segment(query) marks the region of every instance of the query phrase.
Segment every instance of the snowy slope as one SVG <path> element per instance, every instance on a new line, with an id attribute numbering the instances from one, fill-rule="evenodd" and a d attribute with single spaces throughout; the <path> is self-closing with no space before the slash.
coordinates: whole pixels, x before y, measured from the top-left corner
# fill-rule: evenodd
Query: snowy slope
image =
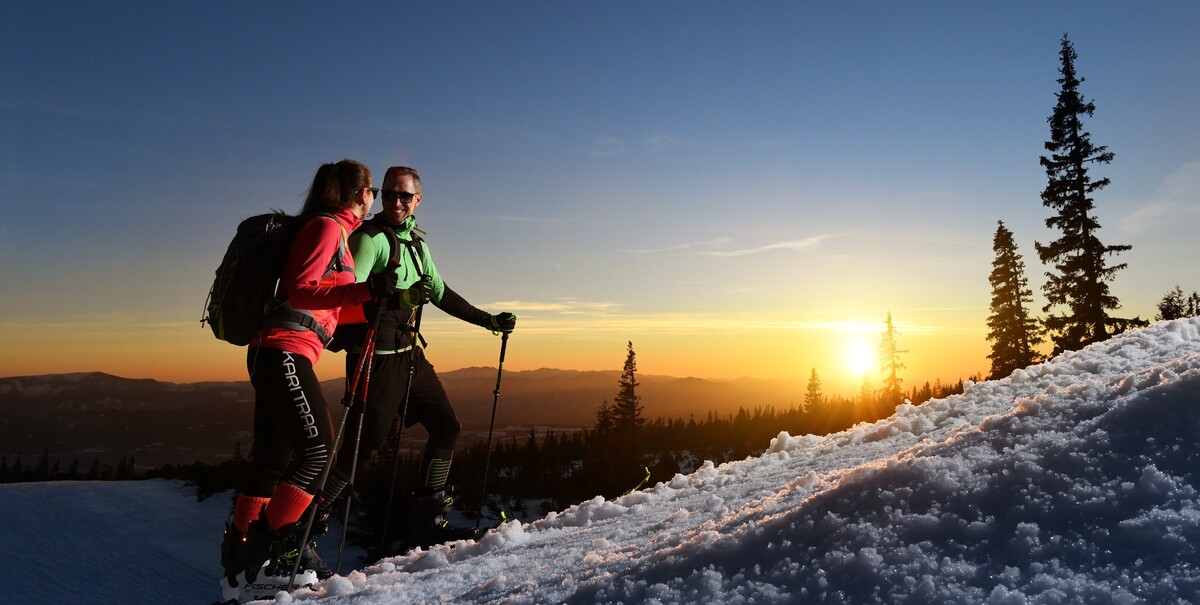
<path id="1" fill-rule="evenodd" d="M 0 557 L 6 570 L 4 586 L 0 591 L 0 603 L 18 605 L 69 605 L 130 603 L 212 602 L 219 595 L 213 578 L 219 571 L 219 547 L 221 527 L 230 507 L 230 498 L 215 497 L 197 504 L 194 489 L 172 482 L 158 480 L 135 482 L 61 482 L 0 485 Z"/>
<path id="2" fill-rule="evenodd" d="M 1158 323 L 995 381 L 970 385 L 966 394 L 899 409 L 891 418 L 826 437 L 780 435 L 763 456 L 698 471 L 612 501 L 593 499 L 529 524 L 511 523 L 479 540 L 391 559 L 276 600 L 321 603 L 689 603 L 706 602 L 921 603 L 1200 602 L 1200 506 L 1196 489 L 1200 459 L 1200 318 Z M 105 574 L 137 584 L 147 573 L 178 577 L 137 602 L 204 602 L 217 596 L 215 585 L 194 582 L 198 564 L 184 565 L 166 555 L 133 557 L 158 530 L 166 541 L 193 544 L 212 556 L 229 502 L 190 504 L 179 500 L 157 504 L 187 518 L 164 528 L 150 511 L 130 505 L 129 516 L 146 526 L 127 537 L 83 534 L 69 563 L 79 575 L 98 578 L 91 595 L 71 602 L 99 602 Z M 0 530 L 0 548 L 53 566 L 66 564 L 58 555 L 39 552 L 36 535 L 14 535 L 10 526 Z M 11 520 L 29 493 L 51 487 L 0 485 L 0 515 Z M 90 559 L 109 553 L 147 568 L 91 568 Z M 71 509 L 42 497 L 43 515 L 72 517 Z M 34 602 L 50 602 L 20 580 L 10 583 Z M 62 485 L 63 494 L 106 486 Z"/>

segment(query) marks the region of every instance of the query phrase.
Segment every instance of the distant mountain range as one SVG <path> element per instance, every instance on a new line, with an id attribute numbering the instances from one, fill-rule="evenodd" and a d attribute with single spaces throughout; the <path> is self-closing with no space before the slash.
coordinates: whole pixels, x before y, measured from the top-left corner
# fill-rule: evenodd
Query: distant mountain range
<path id="1" fill-rule="evenodd" d="M 96 459 L 110 463 L 132 455 L 139 467 L 156 467 L 168 463 L 214 462 L 230 458 L 239 444 L 247 454 L 252 440 L 253 390 L 248 381 L 177 384 L 149 379 L 130 379 L 97 372 L 0 378 L 0 455 L 11 461 L 19 454 L 28 466 L 47 450 L 65 466 L 75 459 L 84 470 Z M 611 404 L 618 390 L 619 371 L 536 370 L 504 372 L 496 414 L 497 440 L 528 433 L 531 428 L 571 430 L 593 426 L 597 408 L 605 399 Z M 805 383 L 748 379 L 728 381 L 638 375 L 645 418 L 703 418 L 711 412 L 724 415 L 758 407 L 787 408 L 802 402 Z M 474 367 L 438 373 L 464 427 L 464 440 L 485 438 L 493 408 L 496 368 Z M 340 413 L 344 379 L 323 382 L 325 394 L 336 413 Z M 407 433 L 416 442 L 424 439 L 419 428 Z"/>

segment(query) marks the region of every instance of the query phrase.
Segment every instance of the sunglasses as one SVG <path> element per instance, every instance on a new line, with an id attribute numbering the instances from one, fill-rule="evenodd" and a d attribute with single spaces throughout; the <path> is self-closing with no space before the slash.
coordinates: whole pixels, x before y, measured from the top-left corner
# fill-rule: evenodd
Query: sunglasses
<path id="1" fill-rule="evenodd" d="M 385 201 L 399 201 L 405 204 L 411 203 L 415 197 L 415 193 L 400 191 L 383 191 L 383 197 Z"/>
<path id="2" fill-rule="evenodd" d="M 379 199 L 380 189 L 375 187 L 369 187 L 367 188 L 361 188 L 355 191 L 369 191 L 375 199 Z"/>

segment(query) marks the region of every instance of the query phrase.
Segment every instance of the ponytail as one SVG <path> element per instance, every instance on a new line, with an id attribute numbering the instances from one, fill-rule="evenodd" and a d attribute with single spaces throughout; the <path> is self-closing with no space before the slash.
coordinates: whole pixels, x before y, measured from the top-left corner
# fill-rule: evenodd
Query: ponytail
<path id="1" fill-rule="evenodd" d="M 355 200 L 354 196 L 355 192 L 369 186 L 371 178 L 369 168 L 355 160 L 345 159 L 336 163 L 325 163 L 318 168 L 307 194 L 300 216 L 309 217 L 322 212 L 326 212 L 353 207 Z"/>

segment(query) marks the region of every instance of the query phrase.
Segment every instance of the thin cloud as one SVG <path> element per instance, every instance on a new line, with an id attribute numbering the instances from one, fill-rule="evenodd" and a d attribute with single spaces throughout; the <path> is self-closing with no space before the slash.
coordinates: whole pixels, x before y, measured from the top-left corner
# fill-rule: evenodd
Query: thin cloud
<path id="1" fill-rule="evenodd" d="M 613 157 L 623 155 L 627 149 L 627 145 L 622 139 L 612 136 L 601 136 L 596 138 L 591 149 L 587 150 L 587 154 L 594 157 Z"/>
<path id="2" fill-rule="evenodd" d="M 543 215 L 539 216 L 510 214 L 471 214 L 468 219 L 486 223 L 501 222 L 507 222 L 538 225 L 554 225 L 572 223 L 585 222 L 589 220 L 583 217 L 575 216 L 559 216 Z"/>
<path id="3" fill-rule="evenodd" d="M 522 301 L 516 300 L 498 301 L 490 303 L 486 306 L 494 308 L 502 308 L 513 311 L 567 315 L 610 315 L 622 307 L 620 303 L 599 301 L 581 301 L 573 299 L 562 299 L 554 301 Z"/>
<path id="4" fill-rule="evenodd" d="M 741 143 L 745 146 L 756 147 L 766 147 L 787 146 L 792 144 L 792 142 L 787 140 L 769 139 L 753 139 Z"/>
<path id="5" fill-rule="evenodd" d="M 882 321 L 825 321 L 796 318 L 784 313 L 765 314 L 754 312 L 721 313 L 703 312 L 630 312 L 625 304 L 607 301 L 588 301 L 566 298 L 546 301 L 515 300 L 488 302 L 485 307 L 515 312 L 518 316 L 518 333 L 543 337 L 566 338 L 575 334 L 596 335 L 673 335 L 677 336 L 756 333 L 778 335 L 783 332 L 805 333 L 832 332 L 872 340 L 879 337 L 886 327 Z M 933 333 L 963 333 L 982 332 L 980 327 L 971 327 L 897 322 L 895 326 L 902 337 Z M 447 334 L 472 334 L 478 329 L 448 316 L 429 317 L 432 332 Z"/>
<path id="6" fill-rule="evenodd" d="M 681 146 L 685 144 L 685 140 L 675 136 L 660 134 L 654 134 L 643 137 L 642 144 L 643 150 L 648 153 L 660 153 Z"/>
<path id="7" fill-rule="evenodd" d="M 759 247 L 736 250 L 702 252 L 702 254 L 709 256 L 722 257 L 732 257 L 749 255 L 778 250 L 790 250 L 799 251 L 812 249 L 824 241 L 835 236 L 829 235 L 820 235 L 802 239 L 778 242 L 764 245 Z"/>
<path id="8" fill-rule="evenodd" d="M 664 134 L 648 134 L 636 139 L 632 143 L 619 137 L 609 135 L 597 136 L 586 153 L 594 157 L 614 157 L 624 155 L 633 150 L 638 150 L 646 154 L 657 154 L 686 145 L 688 140 L 676 136 Z"/>
<path id="9" fill-rule="evenodd" d="M 775 329 L 798 329 L 843 332 L 880 333 L 886 330 L 886 323 L 880 322 L 793 322 L 777 324 Z M 948 333 L 967 333 L 981 331 L 978 326 L 962 326 L 907 323 L 896 321 L 893 326 L 899 334 Z"/>
<path id="10" fill-rule="evenodd" d="M 1120 224 L 1121 232 L 1125 234 L 1137 234 L 1152 230 L 1166 223 L 1177 223 L 1183 218 L 1200 216 L 1200 204 L 1196 204 L 1200 196 L 1200 160 L 1196 160 L 1182 166 L 1171 174 L 1166 176 L 1156 191 L 1153 200 L 1142 205 L 1121 220 Z"/>
<path id="11" fill-rule="evenodd" d="M 657 254 L 684 251 L 701 247 L 707 247 L 723 245 L 732 241 L 732 238 L 726 237 L 719 237 L 713 239 L 696 242 L 684 243 L 674 245 L 662 248 L 653 249 L 631 250 L 626 251 L 638 255 L 652 254 Z"/>

